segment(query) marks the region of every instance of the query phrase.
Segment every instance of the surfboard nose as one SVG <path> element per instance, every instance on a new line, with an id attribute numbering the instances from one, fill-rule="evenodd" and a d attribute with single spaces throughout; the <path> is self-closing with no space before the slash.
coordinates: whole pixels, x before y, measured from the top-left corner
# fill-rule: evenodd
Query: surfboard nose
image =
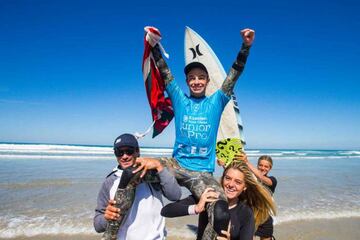
<path id="1" fill-rule="evenodd" d="M 189 26 L 185 26 L 185 32 L 189 31 L 193 31 Z"/>

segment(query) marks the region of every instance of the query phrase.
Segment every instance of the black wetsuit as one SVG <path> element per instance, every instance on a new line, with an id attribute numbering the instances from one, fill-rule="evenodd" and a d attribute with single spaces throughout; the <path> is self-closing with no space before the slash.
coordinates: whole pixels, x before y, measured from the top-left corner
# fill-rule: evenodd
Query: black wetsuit
<path id="1" fill-rule="evenodd" d="M 229 209 L 230 216 L 231 220 L 231 228 L 230 232 L 231 236 L 231 240 L 252 240 L 254 233 L 255 229 L 254 218 L 252 209 L 243 203 L 239 202 L 234 208 Z M 196 204 L 197 200 L 191 195 L 190 196 L 182 200 L 167 205 L 161 210 L 161 215 L 165 217 L 176 217 L 189 215 L 188 210 L 188 206 Z M 208 218 L 206 210 L 199 215 L 199 219 L 197 239 L 201 239 L 206 227 L 208 223 Z"/>
<path id="2" fill-rule="evenodd" d="M 273 223 L 273 219 L 270 215 L 269 218 L 262 224 L 258 226 L 258 228 L 255 233 L 255 236 L 263 237 L 268 238 L 273 237 L 273 230 L 274 232 Z M 270 178 L 272 182 L 272 185 L 270 186 L 264 184 L 264 186 L 268 188 L 272 194 L 275 192 L 275 189 L 277 185 L 277 181 L 275 177 L 271 176 L 267 178 Z"/>

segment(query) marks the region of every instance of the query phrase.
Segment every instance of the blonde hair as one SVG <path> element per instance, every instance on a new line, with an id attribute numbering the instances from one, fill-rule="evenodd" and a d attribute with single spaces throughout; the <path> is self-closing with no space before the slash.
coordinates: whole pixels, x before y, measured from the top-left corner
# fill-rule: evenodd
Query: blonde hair
<path id="1" fill-rule="evenodd" d="M 229 169 L 234 169 L 238 170 L 244 174 L 244 178 L 246 189 L 240 195 L 238 199 L 248 205 L 253 210 L 255 222 L 255 226 L 256 228 L 261 224 L 267 220 L 270 215 L 276 215 L 276 206 L 274 201 L 269 190 L 260 183 L 255 176 L 244 162 L 234 161 L 227 167 L 225 169 L 221 178 L 221 185 L 223 184 L 223 180 L 226 174 Z"/>
<path id="2" fill-rule="evenodd" d="M 272 158 L 268 155 L 263 155 L 259 157 L 258 160 L 258 165 L 262 159 L 263 160 L 264 160 L 270 163 L 271 169 L 273 166 L 273 162 Z"/>

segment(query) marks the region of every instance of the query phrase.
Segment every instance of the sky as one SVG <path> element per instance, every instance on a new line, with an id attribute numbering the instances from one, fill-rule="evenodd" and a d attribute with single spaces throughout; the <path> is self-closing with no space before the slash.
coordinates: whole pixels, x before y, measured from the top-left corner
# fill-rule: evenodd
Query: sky
<path id="1" fill-rule="evenodd" d="M 355 0 L 301 1 L 215 1 L 145 1 L 34 0 L 0 0 L 0 142 L 111 145 L 116 137 L 123 133 L 144 132 L 151 123 L 150 109 L 147 101 L 141 69 L 144 31 L 144 26 L 155 26 L 162 32 L 162 44 L 171 57 L 167 62 L 176 80 L 184 91 L 188 93 L 183 72 L 184 62 L 184 27 L 189 26 L 203 37 L 212 48 L 227 72 L 235 58 L 242 42 L 240 30 L 247 27 L 252 28 L 257 32 L 246 67 L 236 86 L 235 91 L 241 112 L 248 149 L 265 148 L 292 149 L 360 149 L 360 60 L 360 2 Z M 171 147 L 174 142 L 174 123 L 171 123 L 160 136 L 153 139 L 149 135 L 139 141 L 142 146 Z"/>

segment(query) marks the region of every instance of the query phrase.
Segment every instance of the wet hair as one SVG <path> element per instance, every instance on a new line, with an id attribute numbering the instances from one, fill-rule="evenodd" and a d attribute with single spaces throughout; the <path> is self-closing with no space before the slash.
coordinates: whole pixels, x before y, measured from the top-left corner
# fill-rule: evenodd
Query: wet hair
<path id="1" fill-rule="evenodd" d="M 221 178 L 221 185 L 223 185 L 223 181 L 226 174 L 229 169 L 236 169 L 244 174 L 245 185 L 246 189 L 240 195 L 238 199 L 246 204 L 253 210 L 255 222 L 255 226 L 256 228 L 261 224 L 267 220 L 270 215 L 276 215 L 276 206 L 271 194 L 267 188 L 262 185 L 244 162 L 234 161 L 227 167 L 225 169 Z"/>
<path id="2" fill-rule="evenodd" d="M 273 166 L 273 162 L 272 158 L 268 155 L 263 155 L 259 157 L 258 160 L 258 165 L 262 159 L 263 160 L 264 160 L 270 163 L 271 169 Z"/>

